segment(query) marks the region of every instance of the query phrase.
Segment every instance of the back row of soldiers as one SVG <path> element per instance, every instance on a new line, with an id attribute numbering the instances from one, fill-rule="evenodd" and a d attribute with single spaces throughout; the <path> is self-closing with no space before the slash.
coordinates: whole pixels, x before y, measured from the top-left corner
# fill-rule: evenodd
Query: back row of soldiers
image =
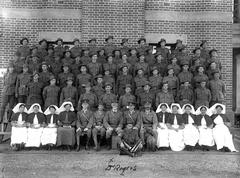
<path id="1" fill-rule="evenodd" d="M 182 105 L 187 103 L 194 104 L 196 108 L 202 105 L 207 106 L 224 102 L 225 86 L 221 79 L 221 64 L 219 60 L 217 50 L 208 51 L 207 46 L 207 42 L 203 41 L 200 46 L 193 51 L 194 56 L 190 56 L 187 51 L 187 47 L 183 45 L 181 40 L 177 40 L 175 48 L 171 51 L 165 47 L 166 43 L 166 39 L 161 39 L 154 55 L 153 48 L 146 44 L 146 39 L 142 38 L 138 40 L 139 48 L 128 48 L 128 39 L 122 39 L 121 48 L 117 48 L 113 42 L 113 37 L 109 36 L 106 40 L 106 45 L 101 48 L 97 48 L 97 39 L 90 39 L 88 47 L 80 47 L 80 42 L 77 38 L 73 40 L 74 46 L 70 49 L 63 45 L 63 39 L 56 39 L 56 46 L 51 45 L 44 39 L 39 42 L 39 46 L 29 47 L 27 38 L 23 38 L 20 42 L 21 46 L 17 50 L 14 61 L 10 63 L 7 74 L 5 75 L 1 110 L 0 117 L 2 119 L 6 105 L 9 103 L 10 112 L 15 103 L 15 99 L 30 106 L 34 103 L 39 103 L 42 107 L 46 108 L 51 105 L 60 105 L 67 100 L 72 102 L 75 108 L 79 109 L 83 100 L 87 99 L 92 110 L 96 109 L 99 102 L 103 104 L 106 110 L 110 110 L 112 101 L 119 100 L 119 107 L 124 110 L 130 101 L 135 101 L 140 110 L 146 102 L 150 102 L 154 109 L 161 103 L 165 103 L 170 104 L 174 102 L 178 102 Z"/>

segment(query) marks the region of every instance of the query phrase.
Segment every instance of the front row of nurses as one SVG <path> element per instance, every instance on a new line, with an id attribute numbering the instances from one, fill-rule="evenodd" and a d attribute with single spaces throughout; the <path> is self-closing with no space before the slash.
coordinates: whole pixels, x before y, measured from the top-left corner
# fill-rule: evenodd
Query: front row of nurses
<path id="1" fill-rule="evenodd" d="M 173 151 L 181 151 L 184 149 L 190 151 L 194 150 L 195 146 L 198 144 L 200 145 L 203 151 L 209 151 L 210 147 L 214 146 L 216 143 L 217 150 L 225 152 L 238 152 L 235 148 L 233 143 L 233 139 L 229 129 L 230 125 L 230 121 L 225 114 L 226 113 L 226 109 L 224 105 L 218 103 L 214 105 L 209 109 L 205 106 L 201 106 L 195 111 L 193 106 L 189 104 L 186 104 L 181 108 L 179 104 L 173 103 L 170 108 L 166 103 L 161 103 L 158 107 L 156 112 L 159 124 L 157 130 L 158 135 L 157 142 L 157 147 L 162 150 L 166 150 L 169 146 Z"/>

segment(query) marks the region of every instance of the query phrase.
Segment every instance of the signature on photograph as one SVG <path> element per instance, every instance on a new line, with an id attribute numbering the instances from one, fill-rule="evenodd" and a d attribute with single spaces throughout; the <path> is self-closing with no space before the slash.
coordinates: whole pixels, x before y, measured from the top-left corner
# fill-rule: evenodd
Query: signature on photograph
<path id="1" fill-rule="evenodd" d="M 112 158 L 108 161 L 107 166 L 105 169 L 105 171 L 115 171 L 120 173 L 120 175 L 124 176 L 127 171 L 136 171 L 136 165 L 128 166 L 124 166 L 119 163 L 116 163 L 114 159 L 115 158 Z"/>

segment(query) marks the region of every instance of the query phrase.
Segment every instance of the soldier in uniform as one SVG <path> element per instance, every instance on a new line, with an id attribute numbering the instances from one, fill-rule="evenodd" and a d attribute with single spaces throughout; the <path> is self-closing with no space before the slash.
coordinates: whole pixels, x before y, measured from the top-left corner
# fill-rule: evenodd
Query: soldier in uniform
<path id="1" fill-rule="evenodd" d="M 200 61 L 198 62 L 205 66 L 206 69 L 207 65 L 206 67 L 206 58 L 203 58 L 201 55 L 201 49 L 202 48 L 198 47 L 194 49 L 193 52 L 194 55 L 191 60 L 191 66 L 195 64 L 196 61 Z"/>
<path id="2" fill-rule="evenodd" d="M 137 101 L 139 108 L 139 109 L 143 109 L 145 103 L 148 102 L 153 106 L 155 101 L 155 94 L 154 94 L 151 92 L 150 91 L 151 86 L 149 82 L 147 81 L 144 85 L 144 89 L 143 93 L 140 93 L 142 94 L 138 96 Z M 154 107 L 153 109 L 155 109 Z"/>
<path id="3" fill-rule="evenodd" d="M 24 64 L 23 67 L 23 71 L 19 76 L 18 74 L 16 84 L 15 91 L 15 95 L 18 100 L 18 103 L 26 103 L 27 101 L 27 87 L 31 80 L 31 75 L 28 71 L 28 67 L 27 64 Z"/>
<path id="4" fill-rule="evenodd" d="M 199 65 L 198 67 L 197 65 L 197 69 L 196 67 L 198 73 L 193 77 L 193 86 L 196 88 L 199 86 L 201 81 L 204 80 L 207 82 L 207 86 L 208 84 L 208 79 L 209 81 L 208 77 L 204 72 L 205 70 L 203 65 Z"/>
<path id="5" fill-rule="evenodd" d="M 32 56 L 29 61 L 28 66 L 29 64 L 29 71 L 32 75 L 34 72 L 39 72 L 40 65 L 40 61 L 38 57 L 36 56 Z"/>
<path id="6" fill-rule="evenodd" d="M 112 88 L 112 84 L 110 83 L 106 83 L 105 86 L 105 94 L 100 97 L 99 102 L 100 102 L 105 106 L 103 107 L 107 110 L 110 110 L 111 109 L 111 105 L 115 100 L 116 102 L 117 96 L 111 92 Z"/>
<path id="7" fill-rule="evenodd" d="M 80 48 L 80 43 L 79 39 L 75 38 L 73 41 L 74 46 L 70 49 L 73 59 L 74 58 L 78 57 L 76 56 L 81 56 L 82 50 L 81 46 Z"/>
<path id="8" fill-rule="evenodd" d="M 40 76 L 39 79 L 40 81 L 43 85 L 43 87 L 46 87 L 49 83 L 50 76 L 53 75 L 51 72 L 49 72 L 47 63 L 46 62 L 42 62 L 41 68 L 42 72 L 40 72 Z"/>
<path id="9" fill-rule="evenodd" d="M 4 119 L 3 118 L 5 111 L 7 105 L 9 104 L 9 109 L 7 112 L 7 122 L 11 120 L 10 119 L 12 114 L 12 110 L 14 106 L 15 102 L 15 87 L 17 79 L 17 73 L 14 72 L 14 67 L 12 63 L 10 63 L 8 67 L 7 72 L 4 76 L 3 79 L 2 99 L 0 111 L 0 123 L 3 123 Z M 8 124 L 4 124 L 4 130 L 6 129 L 7 125 Z"/>
<path id="10" fill-rule="evenodd" d="M 71 65 L 70 69 L 71 67 L 71 72 L 75 75 L 73 76 L 77 76 L 80 72 L 80 68 L 81 64 L 80 60 L 80 56 L 78 56 L 75 58 L 75 62 Z"/>
<path id="11" fill-rule="evenodd" d="M 135 74 L 137 70 L 141 68 L 142 70 L 143 68 L 144 75 L 147 75 L 148 77 L 149 73 L 149 67 L 148 63 L 145 62 L 145 52 L 141 52 L 143 51 L 139 52 L 139 62 L 138 62 L 135 64 L 134 73 Z"/>
<path id="12" fill-rule="evenodd" d="M 174 97 L 172 93 L 168 91 L 168 82 L 164 82 L 162 87 L 162 91 L 158 93 L 157 93 L 156 97 L 156 101 L 155 105 L 156 109 L 160 103 L 167 103 L 169 105 L 172 103 L 174 103 Z"/>
<path id="13" fill-rule="evenodd" d="M 39 45 L 40 45 L 38 49 L 37 50 L 37 55 L 39 58 L 41 63 L 48 54 L 47 49 L 48 43 L 46 39 L 41 39 L 43 40 L 39 41 Z"/>
<path id="14" fill-rule="evenodd" d="M 184 65 L 182 64 L 187 62 L 190 66 L 191 62 L 191 55 L 190 57 L 187 51 L 187 46 L 183 45 L 181 49 L 180 48 L 180 52 L 178 56 L 178 60 L 180 65 Z"/>
<path id="15" fill-rule="evenodd" d="M 98 101 L 102 95 L 104 95 L 105 92 L 104 87 L 103 80 L 103 76 L 100 74 L 96 76 L 96 83 L 92 88 L 92 92 L 95 93 L 95 96 L 96 94 Z"/>
<path id="16" fill-rule="evenodd" d="M 104 84 L 109 83 L 111 83 L 113 92 L 115 95 L 116 91 L 116 88 L 114 75 L 113 77 L 112 75 L 108 69 L 107 68 L 104 72 L 103 81 Z"/>
<path id="17" fill-rule="evenodd" d="M 81 63 L 85 65 L 89 64 L 91 61 L 91 59 L 89 55 L 89 48 L 84 48 L 82 49 L 83 53 L 83 56 L 81 58 Z"/>
<path id="18" fill-rule="evenodd" d="M 214 61 L 215 62 L 217 66 L 216 66 L 218 70 L 220 70 L 221 72 L 222 68 L 221 62 L 218 55 L 218 51 L 215 49 L 211 49 L 209 53 L 210 57 L 207 62 L 208 62 L 208 67 L 209 65 L 209 64 L 213 62 Z"/>
<path id="19" fill-rule="evenodd" d="M 126 84 L 125 87 L 125 94 L 121 95 L 119 99 L 119 108 L 123 111 L 127 110 L 127 107 L 130 101 L 135 102 L 136 102 L 136 98 L 131 92 L 132 89 L 130 88 L 132 87 L 131 84 Z"/>
<path id="20" fill-rule="evenodd" d="M 209 107 L 209 104 L 212 98 L 210 90 L 206 88 L 206 80 L 202 79 L 201 78 L 200 85 L 200 86 L 196 88 L 194 94 L 195 92 L 195 108 L 197 108 L 204 105 L 205 106 Z"/>
<path id="21" fill-rule="evenodd" d="M 200 45 L 201 51 L 200 56 L 204 59 L 208 60 L 210 56 L 209 55 L 209 50 L 207 48 L 208 43 L 207 40 L 202 40 L 201 44 Z"/>
<path id="22" fill-rule="evenodd" d="M 114 77 L 116 76 L 117 69 L 117 65 L 114 63 L 113 62 L 113 56 L 110 52 L 108 55 L 107 53 L 107 63 L 104 63 L 103 65 L 103 69 L 104 71 L 109 70 L 111 75 Z"/>
<path id="23" fill-rule="evenodd" d="M 120 76 L 122 71 L 120 70 L 125 66 L 127 66 L 128 70 L 129 73 L 132 74 L 132 67 L 130 63 L 128 63 L 127 59 L 127 55 L 126 54 L 122 54 L 122 55 L 120 63 L 117 64 L 117 77 L 119 74 Z"/>
<path id="24" fill-rule="evenodd" d="M 147 79 L 144 75 L 142 67 L 141 69 L 140 67 L 137 71 L 137 75 L 135 76 L 134 80 L 135 94 L 137 98 L 143 91 L 143 88 L 142 88 L 145 83 L 147 82 Z"/>
<path id="25" fill-rule="evenodd" d="M 14 61 L 13 59 L 14 63 L 15 71 L 18 75 L 19 74 L 22 72 L 22 68 L 23 64 L 27 63 L 26 62 L 26 58 L 24 57 L 19 56 L 21 55 L 20 52 L 16 52 L 14 55 Z"/>
<path id="26" fill-rule="evenodd" d="M 154 66 L 151 68 L 152 74 L 153 75 L 149 77 L 149 81 L 151 86 L 151 88 L 150 92 L 154 94 L 155 96 L 159 91 L 160 93 L 160 87 L 162 84 L 162 79 L 163 79 L 161 75 L 161 73 L 160 75 L 157 67 L 158 66 Z"/>
<path id="27" fill-rule="evenodd" d="M 117 65 L 122 62 L 121 59 L 121 52 L 119 48 L 116 48 L 113 52 L 114 55 L 113 62 Z"/>
<path id="28" fill-rule="evenodd" d="M 56 86 L 56 80 L 55 76 L 51 75 L 49 78 L 50 81 L 50 85 L 46 86 L 43 90 L 43 93 L 44 107 L 46 109 L 51 105 L 56 105 L 56 107 L 59 103 L 60 89 L 60 87 Z"/>
<path id="29" fill-rule="evenodd" d="M 95 147 L 93 148 L 97 151 L 101 150 L 100 149 L 100 147 L 101 143 L 105 136 L 106 132 L 106 130 L 104 126 L 104 118 L 105 116 L 104 107 L 100 102 L 98 105 L 98 109 L 97 111 L 93 113 L 92 118 L 92 136 L 94 141 Z M 98 141 L 98 133 L 100 133 L 100 138 Z"/>
<path id="30" fill-rule="evenodd" d="M 171 92 L 172 92 L 174 97 L 176 97 L 177 92 L 179 89 L 179 79 L 175 76 L 174 72 L 173 67 L 169 65 L 168 68 L 168 75 L 163 78 L 163 83 L 168 82 L 168 87 Z"/>
<path id="31" fill-rule="evenodd" d="M 193 104 L 194 102 L 194 94 L 189 81 L 185 80 L 187 81 L 183 81 L 182 83 L 182 87 L 181 85 L 180 88 L 177 94 L 176 98 L 176 102 L 180 104 L 181 108 L 184 104 Z"/>
<path id="32" fill-rule="evenodd" d="M 156 62 L 156 59 L 154 54 L 153 53 L 153 47 L 151 46 L 150 45 L 148 49 L 147 49 L 145 58 L 146 64 L 147 62 L 149 66 L 153 66 Z"/>
<path id="33" fill-rule="evenodd" d="M 165 75 L 167 71 L 167 69 L 166 71 L 168 65 L 168 61 L 163 58 L 162 54 L 158 52 L 158 53 L 155 54 L 156 59 L 156 63 L 153 65 L 155 66 L 159 69 L 158 70 L 162 77 L 165 76 Z"/>
<path id="34" fill-rule="evenodd" d="M 82 103 L 84 100 L 88 100 L 89 109 L 93 111 L 94 111 L 98 103 L 98 100 L 96 95 L 92 92 L 91 91 L 91 84 L 89 83 L 88 82 L 85 86 L 85 93 L 82 93 L 79 98 L 78 105 L 78 111 L 82 110 L 81 109 Z"/>
<path id="35" fill-rule="evenodd" d="M 183 62 L 182 65 L 182 70 L 178 75 L 179 83 L 184 83 L 185 81 L 189 81 L 187 82 L 191 83 L 193 78 L 193 74 L 189 71 L 189 64 L 186 60 L 186 62 Z"/>
<path id="36" fill-rule="evenodd" d="M 172 55 L 171 59 L 170 57 L 171 61 L 171 63 L 167 66 L 171 66 L 173 68 L 174 72 L 174 73 L 176 76 L 180 73 L 181 69 L 181 68 L 178 64 L 179 61 L 178 60 L 176 56 Z"/>
<path id="37" fill-rule="evenodd" d="M 55 41 L 56 46 L 57 45 L 54 49 L 54 52 L 56 56 L 58 56 L 63 57 L 65 50 L 63 46 L 63 39 L 59 38 Z"/>
<path id="38" fill-rule="evenodd" d="M 62 71 L 62 66 L 63 68 L 61 61 L 60 62 L 60 57 L 59 56 L 55 56 L 54 58 L 54 62 L 51 64 L 50 65 L 51 70 L 53 74 L 57 77 L 58 77 L 58 76 Z"/>
<path id="39" fill-rule="evenodd" d="M 64 58 L 62 59 L 62 63 L 67 63 L 70 67 L 73 63 L 74 65 L 75 60 L 71 57 L 71 51 L 68 49 L 67 48 L 64 52 Z"/>
<path id="40" fill-rule="evenodd" d="M 123 38 L 121 43 L 121 47 L 120 51 L 121 49 L 121 54 L 127 54 L 125 55 L 129 56 L 129 52 L 130 48 L 128 46 L 128 39 L 127 38 Z"/>
<path id="41" fill-rule="evenodd" d="M 224 82 L 220 79 L 220 72 L 217 70 L 213 73 L 214 79 L 210 80 L 209 84 L 209 88 L 211 92 L 212 99 L 210 103 L 210 107 L 211 106 L 217 103 L 221 103 L 221 105 L 224 101 L 226 91 Z"/>
<path id="42" fill-rule="evenodd" d="M 37 72 L 33 74 L 33 81 L 28 84 L 28 94 L 27 101 L 28 109 L 32 104 L 37 103 L 42 106 L 43 104 L 42 95 L 43 85 L 39 80 L 39 76 L 40 78 L 39 72 L 38 74 Z"/>
<path id="43" fill-rule="evenodd" d="M 73 105 L 74 109 L 77 105 L 78 99 L 78 93 L 77 88 L 72 85 L 73 83 L 73 78 L 70 76 L 69 75 L 65 82 L 67 83 L 67 86 L 63 88 L 62 89 L 60 96 L 60 106 L 64 101 L 68 100 L 66 101 L 71 101 Z"/>
<path id="44" fill-rule="evenodd" d="M 81 104 L 81 110 L 78 111 L 77 116 L 77 120 L 76 125 L 77 129 L 76 130 L 76 134 L 77 146 L 76 151 L 79 151 L 80 149 L 80 137 L 85 135 L 85 134 L 87 135 L 87 139 L 85 147 L 86 150 L 89 150 L 89 142 L 91 137 L 93 121 L 92 123 L 92 117 L 93 113 L 89 108 L 88 100 L 84 99 Z"/>
<path id="45" fill-rule="evenodd" d="M 115 134 L 119 137 L 119 141 L 122 134 L 123 120 L 123 116 L 122 112 L 118 110 L 118 104 L 116 101 L 116 100 L 111 102 L 111 110 L 106 112 L 104 119 L 104 126 L 106 130 L 106 139 L 108 147 L 108 149 L 111 149 L 111 138 L 114 133 L 115 136 Z"/>
<path id="46" fill-rule="evenodd" d="M 74 77 L 72 73 L 70 71 L 69 64 L 65 63 L 63 65 L 63 72 L 58 75 L 58 82 L 61 89 L 66 86 L 66 81 L 68 77 L 71 77 L 73 80 L 74 82 Z"/>
<path id="47" fill-rule="evenodd" d="M 219 71 L 220 74 L 220 70 L 218 69 L 215 61 L 212 61 L 209 65 L 209 67 L 207 71 L 206 72 L 207 75 L 209 79 L 210 80 L 214 79 L 214 75 L 212 75 L 216 72 L 214 71 Z"/>
<path id="48" fill-rule="evenodd" d="M 80 94 L 85 92 L 85 88 L 84 90 L 83 85 L 86 85 L 88 83 L 92 83 L 92 77 L 88 72 L 87 66 L 85 64 L 81 64 L 83 65 L 80 65 L 80 74 L 77 75 L 76 82 L 76 86 L 78 90 L 79 95 Z"/>
<path id="49" fill-rule="evenodd" d="M 156 48 L 156 52 L 162 55 L 163 59 L 164 58 L 167 62 L 170 57 L 170 50 L 169 49 L 165 47 L 166 43 L 166 39 L 162 38 L 161 39 L 158 43 L 159 45 L 160 46 Z"/>
<path id="50" fill-rule="evenodd" d="M 127 83 L 128 84 L 132 85 L 133 83 L 133 79 L 132 75 L 129 74 L 129 70 L 128 66 L 122 66 L 122 71 L 120 75 L 118 75 L 116 83 L 116 91 L 117 89 L 116 93 L 120 96 L 124 94 L 124 90 Z"/>
<path id="51" fill-rule="evenodd" d="M 136 66 L 134 65 L 136 64 L 138 60 L 137 51 L 135 48 L 133 48 L 129 50 L 130 52 L 130 56 L 128 58 L 128 64 L 129 62 L 132 66 Z"/>
<path id="52" fill-rule="evenodd" d="M 171 54 L 176 55 L 174 56 L 178 56 L 180 52 L 180 48 L 181 49 L 183 45 L 182 40 L 178 39 L 177 38 L 175 45 L 175 49 L 172 50 Z"/>
<path id="53" fill-rule="evenodd" d="M 123 128 L 126 128 L 128 124 L 132 124 L 133 128 L 134 129 L 138 131 L 137 133 L 138 133 L 141 127 L 142 122 L 141 118 L 140 113 L 135 107 L 136 107 L 136 103 L 134 99 L 131 100 L 130 99 L 127 105 L 128 110 L 125 110 L 123 113 Z"/>
<path id="54" fill-rule="evenodd" d="M 116 49 L 116 47 L 113 43 L 114 36 L 113 38 L 113 36 L 109 36 L 105 39 L 106 45 L 105 44 L 104 49 L 106 53 L 107 54 L 111 53 L 112 54 L 115 49 Z"/>
<path id="55" fill-rule="evenodd" d="M 148 49 L 148 45 L 146 43 L 146 39 L 144 38 L 140 38 L 138 41 L 139 48 L 138 46 L 137 51 L 138 53 L 142 53 L 143 52 L 145 56 L 146 49 L 147 50 Z"/>
<path id="56" fill-rule="evenodd" d="M 87 66 L 89 70 L 89 73 L 93 76 L 91 77 L 96 77 L 97 75 L 102 73 L 102 66 L 101 64 L 97 62 L 97 57 L 98 59 L 97 53 L 92 53 L 91 55 L 90 53 L 91 59 L 91 61 Z"/>
<path id="57" fill-rule="evenodd" d="M 104 48 L 100 48 L 98 51 L 98 57 L 97 62 L 103 65 L 103 64 L 107 62 L 106 59 L 107 57 L 105 53 Z"/>
<path id="58" fill-rule="evenodd" d="M 44 59 L 44 63 L 45 61 L 49 67 L 53 62 L 54 64 L 54 49 L 53 45 L 49 45 L 47 50 L 48 54 Z"/>
<path id="59" fill-rule="evenodd" d="M 97 53 L 99 49 L 98 50 L 97 43 L 97 39 L 95 38 L 93 38 L 88 41 L 89 43 L 88 48 L 89 46 L 89 52 L 92 53 Z"/>
<path id="60" fill-rule="evenodd" d="M 21 55 L 19 56 L 25 58 L 31 54 L 31 51 L 29 45 L 28 47 L 29 42 L 28 38 L 25 37 L 21 39 L 20 42 L 21 46 L 17 48 L 17 52 Z"/>
<path id="61" fill-rule="evenodd" d="M 146 146 L 149 150 L 154 151 L 156 150 L 157 136 L 157 126 L 158 122 L 157 117 L 155 112 L 151 110 L 151 103 L 146 102 L 144 106 L 145 109 L 140 114 L 142 121 L 142 126 L 140 130 L 140 136 L 142 140 L 143 146 Z"/>

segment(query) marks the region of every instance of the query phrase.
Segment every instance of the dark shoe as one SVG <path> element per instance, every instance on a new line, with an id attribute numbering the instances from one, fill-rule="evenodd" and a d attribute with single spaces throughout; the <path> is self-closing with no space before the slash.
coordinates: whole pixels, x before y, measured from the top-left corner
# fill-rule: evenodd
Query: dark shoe
<path id="1" fill-rule="evenodd" d="M 85 147 L 85 150 L 90 150 L 89 146 L 87 144 Z"/>
<path id="2" fill-rule="evenodd" d="M 70 146 L 67 146 L 67 151 L 70 152 L 71 150 Z"/>
<path id="3" fill-rule="evenodd" d="M 79 152 L 80 150 L 80 145 L 77 145 L 76 151 Z"/>
<path id="4" fill-rule="evenodd" d="M 224 147 L 225 152 L 231 152 L 231 151 L 228 147 Z"/>

